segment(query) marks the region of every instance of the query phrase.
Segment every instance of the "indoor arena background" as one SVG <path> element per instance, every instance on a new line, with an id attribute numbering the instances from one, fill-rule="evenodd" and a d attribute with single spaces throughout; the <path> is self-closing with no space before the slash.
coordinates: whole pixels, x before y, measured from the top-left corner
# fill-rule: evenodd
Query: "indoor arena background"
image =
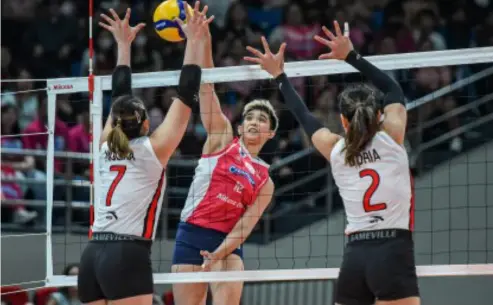
<path id="1" fill-rule="evenodd" d="M 428 96 L 432 100 L 411 112 L 407 145 L 416 186 L 416 234 L 421 236 L 417 245 L 417 264 L 493 263 L 493 130 L 492 73 L 435 99 L 433 93 L 489 68 L 490 64 L 453 67 L 428 68 L 388 72 L 401 83 L 409 101 Z M 290 30 L 298 33 L 287 49 L 287 61 L 316 59 L 322 51 L 311 38 L 321 24 L 329 24 L 334 19 L 351 22 L 351 40 L 364 56 L 488 46 L 493 46 L 493 1 L 487 0 L 339 0 L 242 0 L 205 0 L 216 19 L 211 28 L 216 66 L 241 65 L 246 45 L 256 45 L 261 34 L 267 35 L 273 46 L 290 36 Z M 88 76 L 88 31 L 87 2 L 72 0 L 3 0 L 1 6 L 2 124 L 2 235 L 46 232 L 44 156 L 37 156 L 34 165 L 16 170 L 8 162 L 30 157 L 21 150 L 46 148 L 22 137 L 20 147 L 11 147 L 3 136 L 23 133 L 37 117 L 40 107 L 46 107 L 45 78 Z M 280 133 L 263 151 L 261 158 L 275 165 L 273 173 L 277 190 L 275 203 L 249 239 L 245 252 L 256 260 L 247 261 L 247 269 L 336 267 L 342 254 L 344 221 L 341 203 L 324 160 L 310 149 L 299 128 L 287 111 L 282 111 Z M 53 218 L 55 273 L 60 274 L 67 264 L 76 262 L 87 239 L 89 195 L 87 159 L 71 156 L 63 152 L 89 153 L 88 139 L 80 140 L 81 131 L 88 128 L 89 104 L 87 94 L 61 95 L 57 100 L 57 119 L 63 127 L 55 144 L 60 163 L 56 170 L 55 201 L 58 205 Z M 204 131 L 197 114 L 168 171 L 167 207 L 163 209 L 159 229 L 160 251 L 153 253 L 156 272 L 168 272 L 169 262 L 163 263 L 170 255 L 179 214 L 204 139 Z M 95 25 L 100 12 L 113 6 L 119 12 L 129 6 L 133 8 L 132 23 L 145 20 L 148 24 L 143 35 L 137 36 L 132 51 L 132 72 L 148 72 L 180 69 L 185 45 L 163 42 L 153 31 L 151 13 L 158 1 L 118 0 L 111 1 L 95 0 Z M 20 238 L 2 238 L 1 285 L 45 279 L 45 237 L 32 236 Z M 460 278 L 428 278 L 419 280 L 425 304 L 491 304 L 493 281 L 491 277 L 464 277 Z M 279 287 L 261 283 L 247 284 L 243 304 L 263 293 L 273 304 L 303 304 L 314 293 L 331 305 L 332 287 L 327 280 L 316 283 L 308 281 Z M 319 101 L 334 98 L 344 84 L 356 79 L 340 76 L 335 78 L 309 77 L 295 79 L 296 87 L 316 114 L 322 116 L 331 129 L 340 130 L 336 108 Z M 259 90 L 260 84 L 231 84 L 218 85 L 225 112 L 234 123 L 238 121 L 238 108 Z M 114 40 L 111 35 L 95 27 L 95 75 L 110 75 L 116 63 Z M 142 89 L 138 92 L 148 103 L 152 128 L 165 116 L 174 88 Z M 157 292 L 168 305 L 170 286 L 157 286 Z M 104 118 L 109 113 L 110 101 L 107 94 L 104 101 Z M 271 101 L 279 96 L 268 90 Z"/>

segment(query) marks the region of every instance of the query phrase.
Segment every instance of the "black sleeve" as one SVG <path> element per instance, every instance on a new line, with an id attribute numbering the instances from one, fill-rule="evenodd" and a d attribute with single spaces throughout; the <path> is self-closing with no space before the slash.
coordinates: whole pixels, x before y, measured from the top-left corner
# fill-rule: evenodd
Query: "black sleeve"
<path id="1" fill-rule="evenodd" d="M 132 72 L 130 66 L 117 66 L 113 72 L 112 77 L 112 98 L 116 98 L 120 96 L 127 95 L 132 95 L 132 87 L 131 76 Z"/>
<path id="2" fill-rule="evenodd" d="M 284 98 L 284 102 L 287 107 L 296 118 L 307 134 L 311 140 L 312 135 L 319 129 L 324 128 L 323 124 L 319 121 L 312 115 L 307 107 L 304 102 L 293 87 L 285 73 L 283 73 L 276 78 L 280 90 Z"/>
<path id="3" fill-rule="evenodd" d="M 345 61 L 352 66 L 358 70 L 374 84 L 378 89 L 384 93 L 384 98 L 382 102 L 382 107 L 394 103 L 400 103 L 405 105 L 405 97 L 402 88 L 389 76 L 381 70 L 369 62 L 365 59 L 359 54 L 352 50 L 348 55 Z"/>

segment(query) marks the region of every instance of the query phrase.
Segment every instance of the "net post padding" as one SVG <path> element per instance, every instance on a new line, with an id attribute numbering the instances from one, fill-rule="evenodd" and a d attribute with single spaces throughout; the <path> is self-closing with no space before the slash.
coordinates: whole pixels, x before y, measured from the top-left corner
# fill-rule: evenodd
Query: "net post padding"
<path id="1" fill-rule="evenodd" d="M 365 57 L 371 62 L 383 70 L 390 70 L 442 66 L 485 63 L 493 61 L 493 47 L 485 47 L 481 48 L 475 48 L 439 51 L 409 53 L 389 55 L 371 56 Z M 311 60 L 285 63 L 285 72 L 290 77 L 295 77 L 352 73 L 357 72 L 354 68 L 344 62 L 335 60 Z M 213 83 L 267 79 L 272 78 L 257 65 L 204 69 L 201 80 L 205 83 Z M 141 73 L 132 74 L 132 88 L 145 88 L 177 85 L 180 71 L 167 71 L 163 72 Z M 88 92 L 87 78 L 59 78 L 47 80 L 48 88 L 60 94 L 82 92 Z M 111 90 L 111 75 L 94 77 L 102 79 L 102 90 Z"/>
<path id="2" fill-rule="evenodd" d="M 226 272 L 205 272 L 183 273 L 166 273 L 154 274 L 154 284 L 189 283 L 229 282 L 235 282 L 239 281 L 250 282 L 283 281 L 314 280 L 328 280 L 337 279 L 339 272 L 339 268 L 311 268 L 307 269 L 267 270 L 224 271 Z M 469 265 L 431 265 L 417 266 L 417 272 L 419 277 L 466 276 L 478 276 L 493 275 L 493 264 L 471 264 Z M 54 276 L 48 279 L 46 285 L 50 287 L 64 287 L 77 285 L 77 276 Z"/>

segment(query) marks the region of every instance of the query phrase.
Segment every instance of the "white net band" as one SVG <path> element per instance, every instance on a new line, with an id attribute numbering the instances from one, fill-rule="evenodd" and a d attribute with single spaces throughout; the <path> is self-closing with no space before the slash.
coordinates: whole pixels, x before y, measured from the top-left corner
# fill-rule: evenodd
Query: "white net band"
<path id="1" fill-rule="evenodd" d="M 250 282 L 289 281 L 312 280 L 324 280 L 337 279 L 339 272 L 339 268 L 309 268 L 311 269 L 285 270 L 255 270 L 235 271 L 213 272 L 186 273 L 154 274 L 154 284 L 189 283 L 233 282 L 243 281 L 244 282 Z M 493 275 L 493 264 L 472 264 L 470 265 L 439 265 L 417 266 L 417 273 L 419 277 L 463 276 L 484 276 Z M 54 276 L 46 280 L 47 286 L 60 287 L 77 285 L 77 277 L 73 276 Z"/>
<path id="2" fill-rule="evenodd" d="M 493 53 L 493 47 L 424 52 L 407 53 L 403 54 L 371 56 L 365 57 L 379 68 L 385 70 L 393 70 L 426 67 L 430 67 L 485 63 L 492 61 Z M 353 67 L 343 62 L 334 60 L 312 60 L 285 63 L 285 72 L 289 77 L 293 77 L 340 74 L 357 72 Z M 249 65 L 208 69 L 204 69 L 202 76 L 202 83 L 216 83 L 252 80 L 271 79 L 270 75 L 264 71 L 257 65 Z M 167 71 L 169 72 L 135 73 L 132 77 L 132 88 L 146 88 L 177 85 L 180 71 Z M 59 94 L 82 92 L 88 92 L 87 78 L 60 78 L 47 80 L 47 84 L 50 91 Z M 111 76 L 95 76 L 95 86 L 99 85 L 102 90 L 111 90 Z"/>

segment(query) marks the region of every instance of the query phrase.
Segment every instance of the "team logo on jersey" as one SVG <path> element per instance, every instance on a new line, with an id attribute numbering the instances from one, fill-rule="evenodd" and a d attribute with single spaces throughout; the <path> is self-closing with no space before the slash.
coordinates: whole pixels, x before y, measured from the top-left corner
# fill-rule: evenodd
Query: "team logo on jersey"
<path id="1" fill-rule="evenodd" d="M 384 218 L 381 216 L 375 215 L 370 217 L 373 218 L 370 221 L 370 223 L 376 223 L 380 221 L 384 221 Z"/>
<path id="2" fill-rule="evenodd" d="M 237 175 L 243 176 L 243 177 L 247 178 L 247 179 L 252 186 L 254 186 L 256 185 L 255 181 L 251 175 L 251 174 L 241 169 L 234 166 L 230 166 L 229 171 L 234 174 Z"/>
<path id="3" fill-rule="evenodd" d="M 118 218 L 115 212 L 113 211 L 108 211 L 106 217 L 105 216 L 106 220 L 110 221 L 113 220 L 118 220 Z"/>

